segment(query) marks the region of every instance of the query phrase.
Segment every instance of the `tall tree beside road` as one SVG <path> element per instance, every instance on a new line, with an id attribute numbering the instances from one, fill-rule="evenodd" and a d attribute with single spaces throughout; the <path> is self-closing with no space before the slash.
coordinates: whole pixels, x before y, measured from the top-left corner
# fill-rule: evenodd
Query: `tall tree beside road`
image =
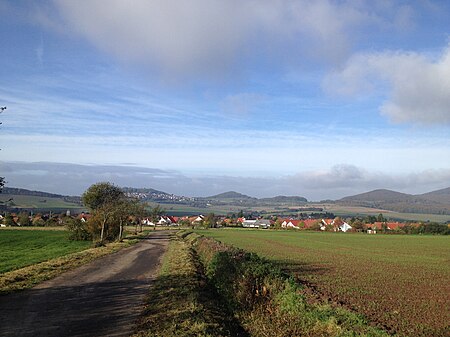
<path id="1" fill-rule="evenodd" d="M 120 222 L 124 215 L 121 215 L 119 221 L 116 223 L 119 214 L 124 214 L 120 211 L 124 208 L 124 204 L 127 200 L 122 190 L 118 187 L 108 182 L 102 182 L 91 185 L 83 194 L 82 199 L 83 203 L 92 211 L 93 217 L 89 220 L 88 225 L 89 230 L 97 237 L 100 231 L 100 241 L 101 245 L 106 239 L 112 239 L 120 235 Z"/>

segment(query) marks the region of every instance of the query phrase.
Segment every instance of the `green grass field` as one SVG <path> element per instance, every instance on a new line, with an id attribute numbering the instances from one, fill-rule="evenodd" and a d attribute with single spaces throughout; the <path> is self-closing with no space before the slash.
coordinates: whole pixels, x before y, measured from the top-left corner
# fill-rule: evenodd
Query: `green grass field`
<path id="1" fill-rule="evenodd" d="M 11 207 L 23 208 L 28 209 L 43 209 L 41 210 L 49 209 L 54 210 L 81 209 L 84 207 L 78 204 L 64 201 L 62 198 L 54 198 L 33 196 L 21 195 L 2 194 L 0 197 L 0 201 L 6 201 L 13 197 L 13 201 L 7 204 Z"/>
<path id="2" fill-rule="evenodd" d="M 409 336 L 443 336 L 449 331 L 450 313 L 448 309 L 450 305 L 450 236 L 377 235 L 255 230 L 240 230 L 224 229 L 218 230 L 197 231 L 201 234 L 213 237 L 223 242 L 250 251 L 280 263 L 284 268 L 310 287 L 324 300 L 339 303 L 366 316 L 370 320 L 386 327 L 391 333 L 396 332 Z"/>
<path id="3" fill-rule="evenodd" d="M 67 238 L 68 232 L 63 230 L 30 230 L 0 229 L 0 273 L 3 273 L 41 262 L 68 254 L 86 249 L 91 246 L 91 242 L 81 241 L 69 241 Z"/>

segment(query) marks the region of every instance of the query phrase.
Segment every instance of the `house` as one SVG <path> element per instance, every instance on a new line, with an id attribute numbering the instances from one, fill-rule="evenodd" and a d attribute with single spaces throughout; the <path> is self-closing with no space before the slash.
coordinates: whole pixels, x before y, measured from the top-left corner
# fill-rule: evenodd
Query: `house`
<path id="1" fill-rule="evenodd" d="M 203 215 L 200 215 L 196 216 L 190 217 L 188 218 L 189 222 L 193 225 L 197 225 L 200 224 L 204 221 L 205 217 Z"/>
<path id="2" fill-rule="evenodd" d="M 242 222 L 242 226 L 246 228 L 261 228 L 266 229 L 270 227 L 271 226 L 271 222 L 270 220 L 262 219 L 258 219 L 254 220 L 245 220 Z"/>
<path id="3" fill-rule="evenodd" d="M 311 228 L 314 225 L 320 221 L 316 219 L 306 219 L 301 221 L 305 224 L 304 228 L 307 229 Z"/>
<path id="4" fill-rule="evenodd" d="M 300 224 L 301 220 L 297 220 L 287 219 L 288 220 L 284 220 L 281 224 L 281 227 L 284 228 L 289 228 L 300 229 Z"/>
<path id="5" fill-rule="evenodd" d="M 339 230 L 343 232 L 347 232 L 347 231 L 352 229 L 352 228 L 349 224 L 344 221 L 338 228 Z"/>
<path id="6" fill-rule="evenodd" d="M 92 216 L 91 214 L 87 214 L 83 212 L 77 216 L 76 219 L 78 219 L 82 222 L 87 222 Z"/>
<path id="7" fill-rule="evenodd" d="M 335 232 L 339 231 L 346 232 L 352 229 L 352 227 L 347 223 L 341 219 L 340 218 L 336 218 L 334 219 L 322 219 L 321 222 L 321 230 L 326 230 L 327 226 L 332 226 Z"/>
<path id="8" fill-rule="evenodd" d="M 327 226 L 331 226 L 334 225 L 334 220 L 332 219 L 321 219 L 320 228 L 320 229 L 324 231 L 325 229 L 326 231 Z"/>
<path id="9" fill-rule="evenodd" d="M 258 219 L 255 224 L 258 228 L 267 229 L 272 225 L 272 221 L 271 220 L 263 219 Z"/>
<path id="10" fill-rule="evenodd" d="M 244 220 L 242 222 L 242 226 L 246 228 L 255 228 L 256 226 L 255 227 L 256 220 L 246 220 L 244 217 Z"/>
<path id="11" fill-rule="evenodd" d="M 174 217 L 168 216 L 159 216 L 158 220 L 156 221 L 152 221 L 152 219 L 147 217 L 141 220 L 142 225 L 155 226 L 166 226 L 177 225 L 177 223 Z"/>

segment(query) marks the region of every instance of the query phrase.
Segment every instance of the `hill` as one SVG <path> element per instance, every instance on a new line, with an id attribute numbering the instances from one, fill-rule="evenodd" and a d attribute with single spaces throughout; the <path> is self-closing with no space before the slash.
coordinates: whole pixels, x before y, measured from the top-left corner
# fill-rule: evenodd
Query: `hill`
<path id="1" fill-rule="evenodd" d="M 423 198 L 428 200 L 432 200 L 441 203 L 445 203 L 450 204 L 450 187 L 449 187 L 447 188 L 446 188 L 434 191 L 419 195 L 417 195 L 418 197 Z"/>
<path id="2" fill-rule="evenodd" d="M 4 187 L 0 196 L 0 210 L 20 210 L 22 209 L 40 211 L 64 211 L 68 209 L 78 209 L 82 208 L 81 199 L 79 196 L 66 196 L 58 194 L 30 190 L 18 188 Z"/>
<path id="3" fill-rule="evenodd" d="M 306 198 L 298 196 L 274 196 L 276 197 L 268 198 L 263 198 L 259 199 L 259 201 L 269 203 L 290 203 L 294 204 L 305 203 L 308 201 Z"/>
<path id="4" fill-rule="evenodd" d="M 77 196 L 69 196 L 51 193 L 39 191 L 30 190 L 21 188 L 8 187 L 4 187 L 1 192 L 0 197 L 1 195 L 16 196 L 23 196 L 36 197 L 45 198 L 60 199 L 63 201 L 68 203 L 81 204 L 81 197 Z"/>
<path id="5" fill-rule="evenodd" d="M 226 192 L 218 194 L 213 196 L 207 197 L 204 199 L 257 199 L 234 191 L 228 191 L 230 192 Z"/>
<path id="6" fill-rule="evenodd" d="M 375 202 L 381 202 L 404 201 L 409 200 L 414 197 L 411 195 L 394 191 L 385 189 L 378 189 L 368 192 L 359 194 L 352 196 L 350 196 L 340 199 L 340 201 L 354 201 Z"/>
<path id="7" fill-rule="evenodd" d="M 409 213 L 450 214 L 450 188 L 446 188 L 446 189 L 435 191 L 420 195 L 412 195 L 384 189 L 376 190 L 343 198 L 336 202 L 341 205 L 360 206 L 384 209 L 398 212 Z"/>

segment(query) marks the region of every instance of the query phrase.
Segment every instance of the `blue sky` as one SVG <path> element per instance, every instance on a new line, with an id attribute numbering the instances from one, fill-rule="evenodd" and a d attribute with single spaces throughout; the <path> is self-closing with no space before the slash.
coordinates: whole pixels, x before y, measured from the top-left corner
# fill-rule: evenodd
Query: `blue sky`
<path id="1" fill-rule="evenodd" d="M 9 186 L 40 189 L 52 192 L 78 194 L 95 181 L 107 180 L 136 187 L 151 187 L 186 195 L 207 195 L 233 189 L 255 196 L 301 195 L 314 200 L 339 197 L 376 188 L 388 188 L 411 193 L 419 193 L 450 186 L 450 3 L 446 1 L 331 0 L 223 1 L 208 0 L 178 1 L 118 1 L 55 1 L 4 1 L 0 3 L 2 51 L 0 55 L 0 105 L 8 107 L 2 115 L 0 173 L 6 176 Z M 76 173 L 83 172 L 85 179 L 77 180 Z"/>

